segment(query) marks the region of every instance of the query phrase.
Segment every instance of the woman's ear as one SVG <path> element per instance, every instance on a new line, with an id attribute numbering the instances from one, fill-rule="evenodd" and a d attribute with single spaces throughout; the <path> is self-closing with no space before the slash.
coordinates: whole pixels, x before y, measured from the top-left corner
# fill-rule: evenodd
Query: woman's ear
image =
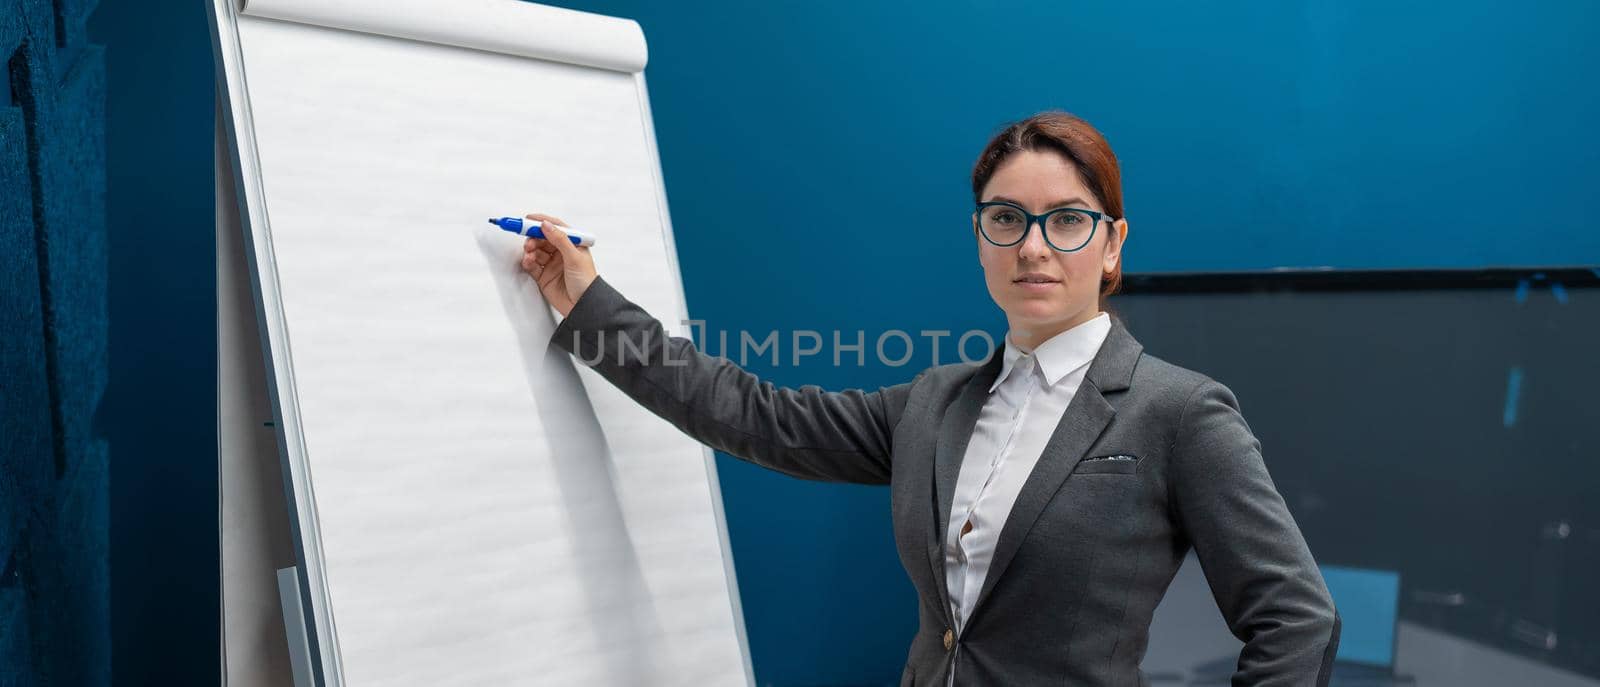
<path id="1" fill-rule="evenodd" d="M 1106 275 L 1115 271 L 1120 261 L 1120 254 L 1128 232 L 1128 221 L 1124 218 L 1112 223 L 1111 230 L 1108 234 L 1108 242 L 1104 258 L 1103 271 Z"/>

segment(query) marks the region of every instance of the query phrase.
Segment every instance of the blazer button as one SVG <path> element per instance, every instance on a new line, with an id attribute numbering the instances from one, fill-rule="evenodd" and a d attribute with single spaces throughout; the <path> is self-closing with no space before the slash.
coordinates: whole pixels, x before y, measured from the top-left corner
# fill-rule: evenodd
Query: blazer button
<path id="1" fill-rule="evenodd" d="M 952 630 L 947 629 L 943 635 L 943 645 L 947 652 L 952 650 L 954 645 L 954 638 Z"/>

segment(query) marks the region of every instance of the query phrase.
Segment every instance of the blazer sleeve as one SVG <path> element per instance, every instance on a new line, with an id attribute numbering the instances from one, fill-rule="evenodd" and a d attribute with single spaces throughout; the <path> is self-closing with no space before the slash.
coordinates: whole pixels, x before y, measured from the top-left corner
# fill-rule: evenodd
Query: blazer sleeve
<path id="1" fill-rule="evenodd" d="M 1268 473 L 1257 440 L 1242 417 L 1234 393 L 1224 385 L 1208 378 L 1192 392 L 1181 413 L 1174 449 L 1176 473 L 1171 482 L 1178 519 L 1194 547 L 1216 601 L 1232 634 L 1244 643 L 1231 683 L 1250 686 L 1327 685 L 1339 639 L 1340 619 L 1309 548 Z"/>
<path id="2" fill-rule="evenodd" d="M 700 442 L 744 460 L 800 478 L 817 480 L 877 484 L 889 483 L 893 431 L 907 403 L 914 381 L 872 391 L 852 390 L 831 393 L 811 384 L 796 389 L 775 387 L 727 359 L 705 355 L 689 339 L 667 336 L 661 323 L 598 276 L 552 334 L 551 343 L 573 355 L 647 409 Z"/>

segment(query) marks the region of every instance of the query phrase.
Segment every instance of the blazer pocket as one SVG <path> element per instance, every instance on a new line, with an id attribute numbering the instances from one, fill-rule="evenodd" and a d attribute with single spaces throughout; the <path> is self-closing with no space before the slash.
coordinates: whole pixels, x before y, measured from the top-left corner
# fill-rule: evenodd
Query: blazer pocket
<path id="1" fill-rule="evenodd" d="M 1138 457 L 1130 454 L 1116 454 L 1086 458 L 1080 462 L 1073 472 L 1074 475 L 1124 475 L 1136 473 L 1141 462 Z"/>

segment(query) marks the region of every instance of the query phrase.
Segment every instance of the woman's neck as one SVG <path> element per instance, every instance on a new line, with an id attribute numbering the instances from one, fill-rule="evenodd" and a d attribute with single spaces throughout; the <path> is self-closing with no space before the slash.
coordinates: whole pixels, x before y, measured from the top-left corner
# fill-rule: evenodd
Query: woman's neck
<path id="1" fill-rule="evenodd" d="M 1012 324 L 1007 335 L 1013 344 L 1018 346 L 1025 351 L 1032 351 L 1037 349 L 1039 345 L 1059 334 L 1091 320 L 1102 312 L 1097 308 L 1087 313 L 1071 319 L 1047 323 L 1032 323 L 1024 325 Z"/>

